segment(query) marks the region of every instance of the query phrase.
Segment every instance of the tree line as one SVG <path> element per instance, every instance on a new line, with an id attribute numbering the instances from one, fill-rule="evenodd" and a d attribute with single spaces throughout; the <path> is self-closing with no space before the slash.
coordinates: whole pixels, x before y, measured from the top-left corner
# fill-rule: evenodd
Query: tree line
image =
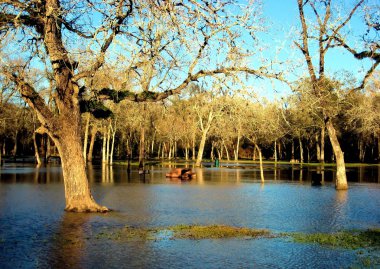
<path id="1" fill-rule="evenodd" d="M 380 158 L 380 123 L 378 119 L 380 112 L 379 74 L 376 74 L 364 91 L 350 91 L 351 88 L 333 81 L 322 97 L 314 97 L 308 78 L 299 82 L 297 89 L 293 94 L 279 101 L 271 101 L 244 94 L 227 95 L 198 88 L 191 89 L 179 96 L 170 98 L 164 102 L 149 104 L 122 101 L 118 105 L 108 101 L 105 105 L 112 108 L 113 113 L 105 118 L 97 118 L 89 113 L 83 113 L 81 118 L 83 151 L 84 160 L 91 163 L 94 158 L 99 162 L 113 164 L 114 160 L 131 160 L 162 159 L 173 160 L 178 158 L 195 162 L 199 166 L 203 159 L 237 160 L 242 159 L 260 160 L 260 158 L 278 161 L 282 160 L 301 163 L 308 162 L 334 162 L 334 156 L 331 145 L 327 138 L 325 121 L 319 109 L 320 104 L 334 116 L 334 121 L 346 160 L 350 162 L 378 162 Z M 3 155 L 35 155 L 39 163 L 48 160 L 49 155 L 56 156 L 57 152 L 48 136 L 36 133 L 37 120 L 34 112 L 27 107 L 10 103 L 2 106 L 1 150 Z M 111 80 L 117 82 L 117 76 Z"/>

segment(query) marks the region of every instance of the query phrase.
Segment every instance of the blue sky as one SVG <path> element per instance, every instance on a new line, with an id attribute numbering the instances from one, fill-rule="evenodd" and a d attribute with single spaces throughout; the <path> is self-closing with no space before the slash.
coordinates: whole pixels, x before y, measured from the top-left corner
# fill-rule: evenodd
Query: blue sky
<path id="1" fill-rule="evenodd" d="M 276 45 L 273 36 L 277 36 L 275 39 L 281 40 L 283 46 L 281 54 L 279 58 L 283 60 L 287 58 L 291 60 L 301 61 L 305 62 L 304 57 L 298 49 L 292 48 L 294 39 L 298 36 L 297 32 L 300 28 L 299 23 L 299 18 L 297 0 L 263 0 L 263 16 L 268 19 L 268 32 L 263 36 L 264 42 Z M 364 72 L 370 67 L 370 61 L 361 61 L 357 60 L 349 53 L 345 49 L 339 48 L 329 49 L 329 51 L 326 56 L 326 75 L 333 75 L 337 72 L 345 71 L 350 73 L 359 80 L 363 77 Z M 289 89 L 286 85 L 276 82 L 273 84 L 266 81 L 255 81 L 254 86 L 259 95 L 272 99 L 277 99 L 290 93 Z M 348 25 L 348 29 L 352 30 L 355 37 L 358 37 L 357 33 L 364 32 L 365 29 L 359 16 Z M 295 73 L 299 76 L 307 75 L 305 65 Z M 275 57 L 272 53 L 268 51 L 268 57 Z M 353 1 L 346 1 L 347 5 Z M 272 85 L 275 85 L 275 92 L 273 89 Z M 317 56 L 313 60 L 318 61 Z"/>

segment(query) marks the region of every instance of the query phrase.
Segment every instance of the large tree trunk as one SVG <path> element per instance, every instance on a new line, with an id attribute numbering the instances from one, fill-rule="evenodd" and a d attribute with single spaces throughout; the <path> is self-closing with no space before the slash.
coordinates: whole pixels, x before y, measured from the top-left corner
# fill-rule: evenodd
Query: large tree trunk
<path id="1" fill-rule="evenodd" d="M 79 118 L 76 123 L 75 120 L 62 122 L 62 127 L 60 132 L 52 137 L 58 149 L 61 159 L 64 182 L 66 205 L 65 211 L 81 212 L 104 212 L 109 210 L 105 207 L 99 206 L 94 200 L 91 194 L 85 168 L 85 163 L 83 157 L 83 149 L 80 135 Z"/>
<path id="2" fill-rule="evenodd" d="M 335 157 L 336 161 L 337 170 L 336 177 L 336 181 L 335 185 L 337 190 L 344 190 L 348 189 L 345 166 L 344 155 L 344 154 L 341 149 L 339 142 L 337 138 L 335 129 L 332 122 L 331 123 L 331 119 L 326 120 L 326 126 Z"/>

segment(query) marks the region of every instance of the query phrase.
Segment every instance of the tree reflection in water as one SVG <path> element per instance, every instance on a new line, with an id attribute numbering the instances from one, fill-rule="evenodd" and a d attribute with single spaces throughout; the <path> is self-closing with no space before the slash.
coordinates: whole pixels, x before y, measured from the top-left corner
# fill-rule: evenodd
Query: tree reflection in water
<path id="1" fill-rule="evenodd" d="M 81 264 L 83 256 L 86 252 L 86 239 L 85 237 L 88 233 L 86 225 L 91 217 L 91 214 L 68 213 L 64 213 L 59 227 L 57 231 L 54 235 L 51 241 L 51 250 L 48 256 L 48 268 L 82 268 Z"/>

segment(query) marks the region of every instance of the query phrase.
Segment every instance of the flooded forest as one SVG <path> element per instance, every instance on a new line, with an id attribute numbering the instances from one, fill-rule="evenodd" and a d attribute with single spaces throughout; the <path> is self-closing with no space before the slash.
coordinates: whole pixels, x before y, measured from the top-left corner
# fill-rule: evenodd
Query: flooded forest
<path id="1" fill-rule="evenodd" d="M 380 268 L 380 262 L 380 22 L 378 0 L 267 0 L 170 1 L 150 0 L 0 0 L 0 268 Z"/>

